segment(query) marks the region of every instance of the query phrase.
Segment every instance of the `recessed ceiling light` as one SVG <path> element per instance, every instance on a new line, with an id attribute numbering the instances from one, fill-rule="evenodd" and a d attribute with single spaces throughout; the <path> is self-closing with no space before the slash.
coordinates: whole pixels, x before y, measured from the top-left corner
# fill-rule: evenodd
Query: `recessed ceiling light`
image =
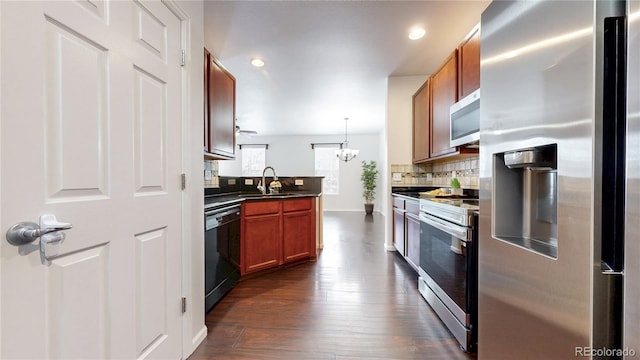
<path id="1" fill-rule="evenodd" d="M 262 59 L 258 58 L 252 58 L 251 60 L 251 64 L 255 67 L 262 67 L 266 64 L 265 63 Z"/>
<path id="2" fill-rule="evenodd" d="M 414 40 L 420 39 L 421 38 L 426 34 L 426 30 L 424 28 L 420 27 L 414 27 L 416 28 L 412 28 L 409 33 L 409 39 Z"/>

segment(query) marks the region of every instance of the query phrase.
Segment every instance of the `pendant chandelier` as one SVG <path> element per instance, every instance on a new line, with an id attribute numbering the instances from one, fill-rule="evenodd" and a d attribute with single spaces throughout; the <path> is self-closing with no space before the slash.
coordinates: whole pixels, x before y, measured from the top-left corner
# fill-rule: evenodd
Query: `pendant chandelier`
<path id="1" fill-rule="evenodd" d="M 358 155 L 359 151 L 359 150 L 354 149 L 350 149 L 348 145 L 347 128 L 347 124 L 348 118 L 344 118 L 345 122 L 345 139 L 339 150 L 336 150 L 336 156 L 342 161 L 347 162 L 353 159 Z"/>

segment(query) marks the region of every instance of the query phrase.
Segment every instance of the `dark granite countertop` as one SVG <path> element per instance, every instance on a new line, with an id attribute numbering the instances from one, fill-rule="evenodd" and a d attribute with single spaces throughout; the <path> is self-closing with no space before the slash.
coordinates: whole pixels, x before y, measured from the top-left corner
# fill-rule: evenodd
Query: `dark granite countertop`
<path id="1" fill-rule="evenodd" d="M 394 192 L 393 191 L 392 196 L 397 196 L 406 197 L 414 199 L 420 199 L 421 196 L 420 196 L 419 192 Z"/>
<path id="2" fill-rule="evenodd" d="M 392 196 L 401 196 L 410 198 L 415 199 L 421 199 L 420 192 L 424 192 L 433 190 L 439 188 L 434 186 L 435 187 L 402 187 L 392 188 Z M 479 190 L 475 189 L 464 189 L 464 193 L 465 197 L 477 198 L 479 194 Z"/>
<path id="3" fill-rule="evenodd" d="M 427 187 L 421 186 L 416 187 L 392 187 L 392 196 L 401 196 L 410 198 L 415 199 L 420 199 L 420 192 L 424 192 L 436 189 L 439 187 L 431 186 Z"/>
<path id="4" fill-rule="evenodd" d="M 320 193 L 305 192 L 299 191 L 301 192 L 282 192 L 284 193 L 266 195 L 259 193 L 240 192 L 228 193 L 211 196 L 206 196 L 204 200 L 204 206 L 205 210 L 216 207 L 223 206 L 231 206 L 237 204 L 239 204 L 244 201 L 249 201 L 277 199 L 283 199 L 307 197 L 317 197 L 321 195 Z"/>

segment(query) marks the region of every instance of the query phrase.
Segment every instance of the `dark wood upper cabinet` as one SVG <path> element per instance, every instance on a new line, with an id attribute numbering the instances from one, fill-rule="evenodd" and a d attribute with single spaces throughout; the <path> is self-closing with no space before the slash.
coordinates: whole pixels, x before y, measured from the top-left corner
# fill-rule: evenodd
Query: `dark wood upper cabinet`
<path id="1" fill-rule="evenodd" d="M 478 148 L 461 146 L 455 147 L 450 147 L 450 107 L 463 97 L 480 88 L 480 28 L 478 24 L 439 66 L 413 96 L 412 101 L 413 110 L 412 129 L 413 133 L 412 144 L 412 160 L 414 164 L 428 162 L 434 162 L 478 154 Z"/>
<path id="2" fill-rule="evenodd" d="M 413 163 L 419 163 L 428 160 L 430 153 L 430 132 L 429 128 L 430 120 L 430 81 L 429 78 L 413 96 L 413 122 Z"/>
<path id="3" fill-rule="evenodd" d="M 450 107 L 458 100 L 457 55 L 457 50 L 454 50 L 431 76 L 431 139 L 430 154 L 431 158 L 437 157 L 456 152 L 456 148 L 450 147 Z"/>
<path id="4" fill-rule="evenodd" d="M 205 106 L 207 106 L 205 113 L 205 139 L 206 154 L 217 159 L 231 159 L 235 158 L 235 112 L 236 82 L 235 77 L 226 70 L 212 54 L 208 53 L 205 48 L 205 58 L 209 58 L 205 66 Z"/>
<path id="5" fill-rule="evenodd" d="M 478 24 L 467 36 L 458 47 L 458 53 L 459 59 L 458 63 L 459 67 L 458 71 L 459 87 L 459 98 L 462 98 L 468 95 L 474 91 L 480 88 L 480 27 Z"/>

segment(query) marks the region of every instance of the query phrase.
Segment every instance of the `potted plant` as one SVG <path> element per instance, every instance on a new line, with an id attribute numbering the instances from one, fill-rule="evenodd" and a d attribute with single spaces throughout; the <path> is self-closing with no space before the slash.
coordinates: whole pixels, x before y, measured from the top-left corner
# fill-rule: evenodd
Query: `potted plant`
<path id="1" fill-rule="evenodd" d="M 363 196 L 365 200 L 365 210 L 366 214 L 372 214 L 374 205 L 373 201 L 375 197 L 376 180 L 377 180 L 378 171 L 376 167 L 376 162 L 372 160 L 367 163 L 364 159 L 362 162 L 362 170 L 361 179 L 363 187 Z"/>

